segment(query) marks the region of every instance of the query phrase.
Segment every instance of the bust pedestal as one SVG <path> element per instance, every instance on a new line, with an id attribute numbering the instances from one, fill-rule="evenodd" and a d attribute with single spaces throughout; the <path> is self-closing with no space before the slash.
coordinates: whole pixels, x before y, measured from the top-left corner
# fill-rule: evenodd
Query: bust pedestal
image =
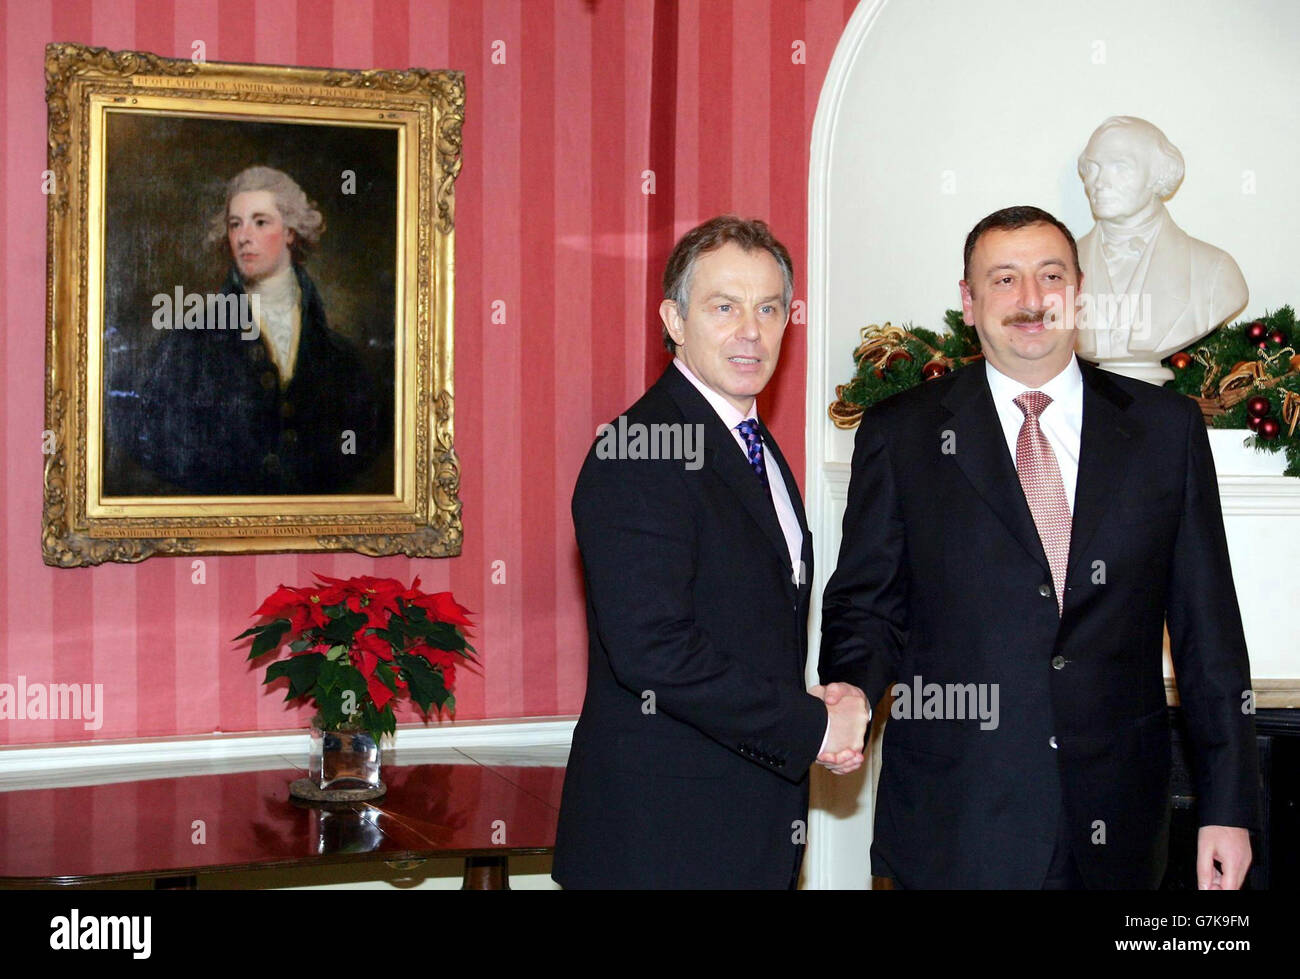
<path id="1" fill-rule="evenodd" d="M 1172 371 L 1162 366 L 1157 360 L 1147 360 L 1125 359 L 1099 361 L 1098 366 L 1108 371 L 1161 386 L 1166 382 L 1173 379 L 1174 375 Z"/>

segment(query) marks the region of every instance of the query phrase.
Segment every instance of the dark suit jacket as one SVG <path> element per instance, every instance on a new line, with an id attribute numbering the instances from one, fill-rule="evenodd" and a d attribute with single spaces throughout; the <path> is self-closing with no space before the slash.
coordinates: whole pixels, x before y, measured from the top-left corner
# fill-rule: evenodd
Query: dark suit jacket
<path id="1" fill-rule="evenodd" d="M 824 596 L 821 680 L 854 682 L 875 704 L 894 682 L 998 685 L 999 726 L 983 731 L 975 718 L 888 719 L 872 846 L 873 874 L 895 877 L 904 887 L 1038 888 L 1044 880 L 1063 809 L 1074 855 L 1088 887 L 1151 888 L 1159 885 L 1166 861 L 1169 815 L 1170 747 L 1162 669 L 1163 629 L 1167 618 L 1177 681 L 1189 728 L 1200 823 L 1256 827 L 1258 777 L 1252 715 L 1243 712 L 1243 692 L 1251 689 L 1247 656 L 1228 558 L 1213 463 L 1201 415 L 1191 399 L 1081 363 L 1084 382 L 1082 436 L 1063 615 L 1059 620 L 1050 572 L 996 414 L 982 363 L 903 393 L 866 412 L 857 435 L 839 563 Z"/>
<path id="2" fill-rule="evenodd" d="M 568 760 L 552 875 L 565 887 L 726 888 L 791 887 L 801 863 L 808 796 L 807 772 L 819 749 L 827 723 L 825 707 L 805 690 L 806 625 L 813 553 L 800 496 L 788 464 L 764 428 L 765 449 L 776 458 L 803 531 L 803 583 L 794 584 L 788 549 L 772 504 L 734 437 L 687 378 L 673 365 L 626 414 L 626 424 L 698 425 L 705 445 L 701 467 L 689 470 L 683 460 L 600 459 L 595 445 L 585 461 L 573 496 L 573 516 L 586 579 L 590 660 L 586 696 Z"/>
<path id="3" fill-rule="evenodd" d="M 108 436 L 114 451 L 123 452 L 150 473 L 190 494 L 256 495 L 391 491 L 391 477 L 386 485 L 362 485 L 357 482 L 383 452 L 392 453 L 392 375 L 379 382 L 367 372 L 352 344 L 329 328 L 320 294 L 302 266 L 294 265 L 302 296 L 301 328 L 294 375 L 284 390 L 262 339 L 246 339 L 238 329 L 173 330 L 159 333 L 151 361 L 139 379 L 121 379 L 115 387 L 133 394 L 110 403 Z M 241 295 L 244 289 L 233 269 L 220 295 Z M 343 432 L 353 432 L 355 452 L 344 452 Z M 108 493 L 132 492 L 132 486 L 109 486 Z"/>

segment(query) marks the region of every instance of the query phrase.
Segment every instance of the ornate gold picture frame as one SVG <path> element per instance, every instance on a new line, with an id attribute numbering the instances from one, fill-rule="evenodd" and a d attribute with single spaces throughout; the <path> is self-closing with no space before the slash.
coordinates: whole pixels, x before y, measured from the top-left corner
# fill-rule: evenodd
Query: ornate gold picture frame
<path id="1" fill-rule="evenodd" d="M 49 120 L 46 422 L 42 548 L 46 564 L 69 567 L 166 555 L 324 550 L 439 557 L 461 552 L 459 467 L 453 444 L 454 181 L 460 170 L 465 80 L 454 71 L 354 71 L 195 62 L 70 44 L 51 44 L 45 62 Z"/>

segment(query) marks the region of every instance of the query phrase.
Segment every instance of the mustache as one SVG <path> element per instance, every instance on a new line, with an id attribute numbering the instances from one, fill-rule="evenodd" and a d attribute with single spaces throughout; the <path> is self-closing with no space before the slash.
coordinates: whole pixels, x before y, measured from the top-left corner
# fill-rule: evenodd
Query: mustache
<path id="1" fill-rule="evenodd" d="M 1008 315 L 1002 319 L 1002 326 L 1012 326 L 1032 324 L 1044 320 L 1048 311 L 1044 309 L 1034 312 L 1020 312 Z"/>

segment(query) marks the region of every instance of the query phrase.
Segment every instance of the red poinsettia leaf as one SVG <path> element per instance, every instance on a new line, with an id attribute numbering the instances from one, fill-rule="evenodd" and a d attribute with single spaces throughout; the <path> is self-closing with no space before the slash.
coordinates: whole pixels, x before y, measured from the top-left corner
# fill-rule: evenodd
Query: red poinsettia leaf
<path id="1" fill-rule="evenodd" d="M 275 590 L 252 615 L 256 617 L 283 618 L 288 617 L 287 613 L 301 606 L 305 600 L 298 590 L 283 585 L 279 585 Z"/>
<path id="2" fill-rule="evenodd" d="M 456 602 L 451 592 L 441 592 L 435 594 L 414 599 L 411 603 L 424 609 L 435 620 L 463 627 L 473 625 L 467 616 L 473 613 L 467 608 Z"/>
<path id="3" fill-rule="evenodd" d="M 367 688 L 376 709 L 381 710 L 394 698 L 394 694 L 384 682 L 375 675 L 367 677 Z"/>

